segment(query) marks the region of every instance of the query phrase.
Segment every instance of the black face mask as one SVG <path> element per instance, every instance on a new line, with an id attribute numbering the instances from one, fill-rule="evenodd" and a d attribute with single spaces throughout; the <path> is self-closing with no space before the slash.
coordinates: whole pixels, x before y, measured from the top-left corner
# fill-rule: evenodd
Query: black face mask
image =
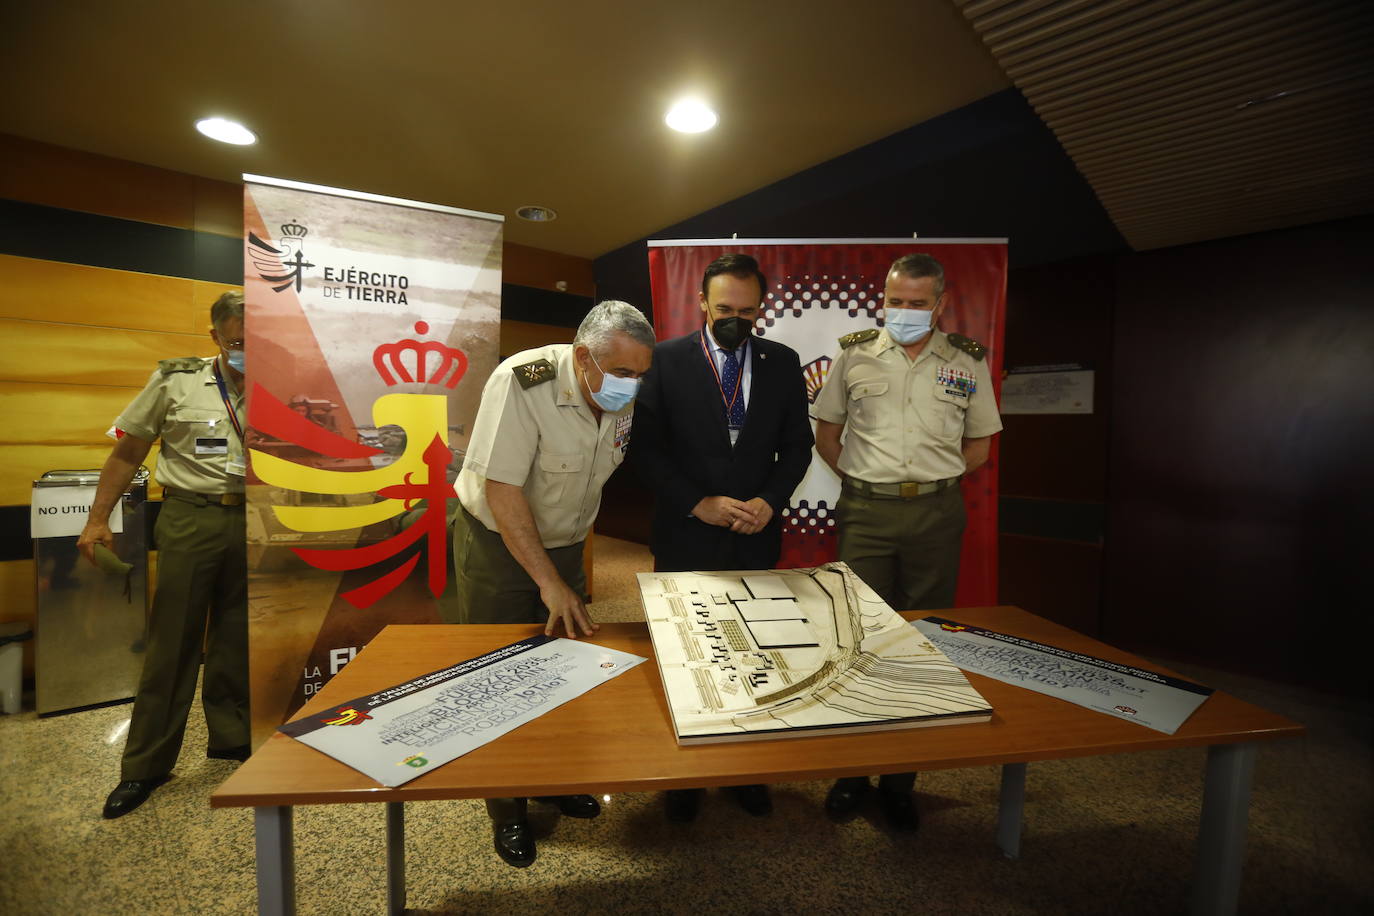
<path id="1" fill-rule="evenodd" d="M 753 325 L 749 320 L 739 317 L 718 318 L 712 325 L 712 334 L 717 343 L 726 350 L 734 350 L 750 335 Z"/>

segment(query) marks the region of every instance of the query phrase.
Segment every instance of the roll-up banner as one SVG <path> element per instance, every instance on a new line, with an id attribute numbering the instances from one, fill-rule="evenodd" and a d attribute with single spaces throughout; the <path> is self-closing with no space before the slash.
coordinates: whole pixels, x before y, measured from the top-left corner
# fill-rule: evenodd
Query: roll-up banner
<path id="1" fill-rule="evenodd" d="M 245 174 L 245 336 L 248 421 L 246 426 L 250 676 L 254 743 L 262 742 L 388 623 L 438 623 L 438 603 L 452 599 L 447 510 L 485 381 L 497 362 L 503 221 L 500 216 Z"/>
<path id="2" fill-rule="evenodd" d="M 938 259 L 945 268 L 947 304 L 939 323 L 942 331 L 963 334 L 984 344 L 996 395 L 1000 397 L 1007 276 L 1007 238 L 947 239 L 752 239 L 656 240 L 648 242 L 655 331 L 661 341 L 695 331 L 703 323 L 698 298 L 702 274 L 711 261 L 727 252 L 753 255 L 769 281 L 755 333 L 790 346 L 799 354 L 809 397 L 814 404 L 844 334 L 881 326 L 886 272 L 896 258 L 909 253 L 926 253 Z M 998 448 L 996 439 L 987 465 L 962 481 L 967 515 L 956 604 L 961 607 L 997 604 L 997 494 Z M 813 464 L 784 511 L 781 567 L 812 567 L 834 560 L 837 541 L 832 512 L 839 495 L 839 478 L 813 453 Z"/>

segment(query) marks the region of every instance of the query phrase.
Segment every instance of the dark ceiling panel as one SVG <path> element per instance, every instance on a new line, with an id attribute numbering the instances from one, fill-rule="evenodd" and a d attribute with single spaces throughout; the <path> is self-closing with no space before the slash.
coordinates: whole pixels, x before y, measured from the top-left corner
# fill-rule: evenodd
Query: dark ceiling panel
<path id="1" fill-rule="evenodd" d="M 1374 33 L 1374 5 L 1363 0 L 1212 0 L 1128 2 L 1121 0 L 955 0 L 999 62 L 1053 131 L 1133 248 L 1149 249 L 1333 219 L 1374 211 Z"/>
<path id="2" fill-rule="evenodd" d="M 893 135 L 707 211 L 605 255 L 595 261 L 599 297 L 623 299 L 648 308 L 647 238 L 710 238 L 903 237 L 1008 237 L 1010 265 L 1019 267 L 1094 253 L 1125 250 L 1125 243 L 1088 186 L 1050 132 L 1015 90 L 1007 90 Z"/>

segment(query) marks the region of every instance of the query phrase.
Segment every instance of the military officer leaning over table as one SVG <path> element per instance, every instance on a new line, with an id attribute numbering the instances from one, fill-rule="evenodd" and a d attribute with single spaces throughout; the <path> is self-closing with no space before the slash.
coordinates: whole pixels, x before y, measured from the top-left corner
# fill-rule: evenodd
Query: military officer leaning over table
<path id="1" fill-rule="evenodd" d="M 449 623 L 544 623 L 547 635 L 561 628 L 572 638 L 598 630 L 584 606 L 583 546 L 599 508 L 602 486 L 624 459 L 631 432 L 633 405 L 640 378 L 649 368 L 655 341 L 651 326 L 639 310 L 626 302 L 606 301 L 594 307 L 580 325 L 572 344 L 557 344 L 521 352 L 502 362 L 488 379 L 456 486 L 461 506 L 454 523 L 454 553 L 457 596 Z M 535 842 L 526 818 L 527 799 L 487 799 L 497 853 L 511 866 L 526 867 L 536 858 Z M 599 804 L 589 795 L 542 798 L 570 817 L 592 818 L 599 814 Z"/>
<path id="2" fill-rule="evenodd" d="M 968 338 L 934 329 L 946 305 L 943 266 L 931 255 L 909 254 L 893 262 L 885 286 L 885 327 L 846 334 L 815 406 L 817 452 L 842 479 L 841 494 L 837 504 L 838 556 L 894 609 L 941 609 L 954 605 L 965 514 L 959 478 L 986 463 L 993 434 L 1002 430 L 982 345 Z M 887 820 L 898 829 L 915 829 L 919 822 L 911 792 L 914 773 L 883 775 L 878 784 Z M 838 780 L 827 796 L 826 809 L 839 818 L 854 813 L 871 787 L 865 776 Z"/>
<path id="3" fill-rule="evenodd" d="M 121 781 L 105 801 L 104 818 L 117 818 L 139 807 L 168 777 L 178 757 L 204 651 L 202 701 L 208 729 L 207 757 L 242 761 L 248 756 L 250 737 L 247 656 L 243 422 L 243 295 L 227 291 L 212 305 L 210 335 L 220 350 L 218 357 L 163 359 L 142 391 L 114 422 L 118 439 L 100 474 L 97 492 L 77 548 L 94 564 L 96 546 L 114 544 L 108 521 L 155 439 L 162 440 L 155 476 L 165 492 L 156 527 L 158 558 L 157 586 L 148 625 L 147 650 L 121 763 Z"/>

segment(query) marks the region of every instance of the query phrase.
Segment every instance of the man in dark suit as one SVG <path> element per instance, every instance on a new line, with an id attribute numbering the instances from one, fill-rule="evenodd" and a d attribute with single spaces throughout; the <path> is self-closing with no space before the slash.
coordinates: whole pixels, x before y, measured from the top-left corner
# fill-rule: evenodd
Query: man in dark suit
<path id="1" fill-rule="evenodd" d="M 754 258 L 744 254 L 728 254 L 713 261 L 704 272 L 699 298 L 704 326 L 693 333 L 658 344 L 638 396 L 631 460 L 658 497 L 651 544 L 657 571 L 765 569 L 776 566 L 781 550 L 781 511 L 809 468 L 813 443 L 805 386 L 795 350 L 751 334 L 767 283 Z M 703 790 L 678 790 L 667 793 L 668 816 L 680 822 L 694 818 Z M 753 815 L 767 814 L 772 807 L 765 785 L 733 787 L 737 801 Z"/>

